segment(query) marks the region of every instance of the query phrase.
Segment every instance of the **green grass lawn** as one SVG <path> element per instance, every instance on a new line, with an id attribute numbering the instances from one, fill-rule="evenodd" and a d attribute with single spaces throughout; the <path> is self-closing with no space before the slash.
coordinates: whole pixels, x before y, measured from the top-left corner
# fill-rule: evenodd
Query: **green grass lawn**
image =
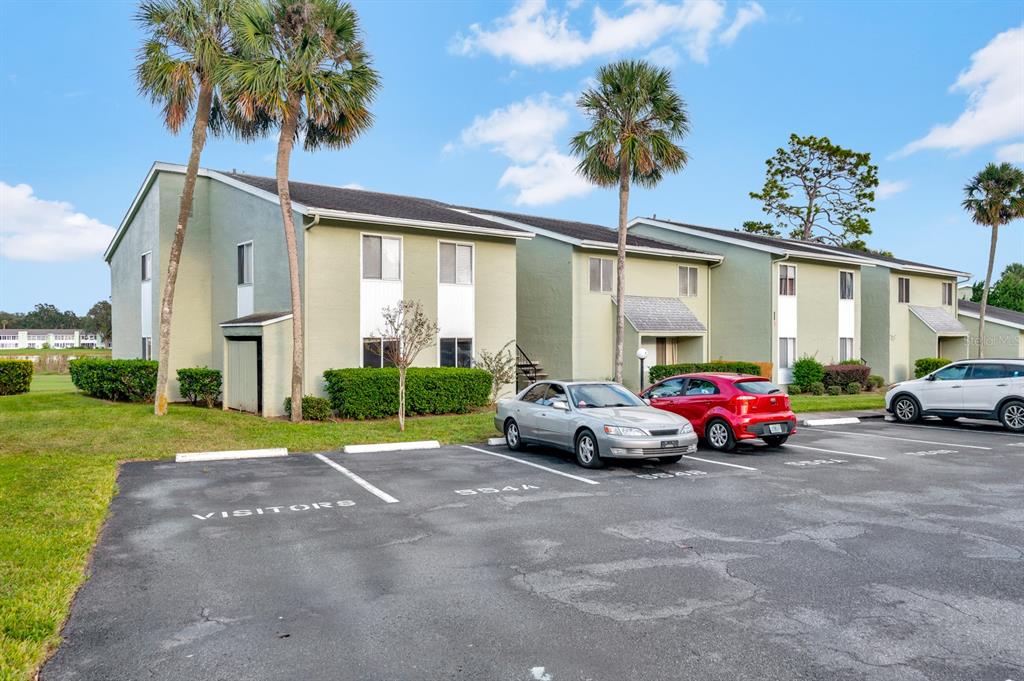
<path id="1" fill-rule="evenodd" d="M 82 582 L 84 568 L 116 488 L 117 461 L 171 457 L 177 452 L 284 446 L 295 452 L 335 450 L 349 443 L 434 439 L 445 443 L 482 441 L 494 434 L 491 411 L 455 416 L 409 418 L 406 433 L 399 433 L 396 420 L 294 424 L 223 411 L 172 405 L 169 417 L 155 418 L 150 405 L 110 403 L 76 394 L 67 375 L 35 375 L 29 394 L 0 397 L 0 598 L 0 680 L 31 679 L 49 650 L 59 643 L 59 632 L 74 594 Z"/>
<path id="2" fill-rule="evenodd" d="M 824 395 L 820 396 L 808 395 L 790 395 L 791 404 L 794 412 L 842 411 L 847 410 L 877 409 L 884 408 L 884 393 L 878 392 L 876 393 L 865 393 L 857 395 L 842 395 L 836 396 Z"/>

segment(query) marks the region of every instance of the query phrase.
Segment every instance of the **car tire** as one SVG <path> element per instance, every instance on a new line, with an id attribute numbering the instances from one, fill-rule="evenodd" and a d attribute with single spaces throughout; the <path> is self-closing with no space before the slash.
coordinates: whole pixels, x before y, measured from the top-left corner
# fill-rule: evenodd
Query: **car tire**
<path id="1" fill-rule="evenodd" d="M 999 420 L 1006 429 L 1013 432 L 1024 432 L 1024 402 L 1017 400 L 1012 400 L 1005 403 L 1001 408 L 999 412 Z"/>
<path id="2" fill-rule="evenodd" d="M 508 419 L 505 423 L 504 433 L 506 444 L 510 450 L 517 451 L 521 451 L 526 447 L 523 443 L 517 422 L 513 419 Z"/>
<path id="3" fill-rule="evenodd" d="M 682 458 L 682 455 L 675 455 L 671 456 L 660 457 L 660 462 L 664 464 L 674 464 L 680 462 Z"/>
<path id="4" fill-rule="evenodd" d="M 766 436 L 762 438 L 764 442 L 768 445 L 772 447 L 778 447 L 784 444 L 788 439 L 789 435 L 777 435 L 773 436 Z"/>
<path id="5" fill-rule="evenodd" d="M 734 450 L 736 442 L 734 434 L 729 424 L 725 421 L 721 419 L 716 419 L 708 423 L 705 429 L 705 438 L 710 447 L 716 450 L 728 452 Z"/>
<path id="6" fill-rule="evenodd" d="M 574 449 L 576 461 L 581 467 L 593 469 L 601 468 L 604 464 L 600 456 L 597 440 L 592 431 L 588 430 L 583 430 L 577 435 Z"/>
<path id="7" fill-rule="evenodd" d="M 909 395 L 900 395 L 893 400 L 892 407 L 892 412 L 897 421 L 904 423 L 914 423 L 920 419 L 920 406 L 916 399 Z"/>

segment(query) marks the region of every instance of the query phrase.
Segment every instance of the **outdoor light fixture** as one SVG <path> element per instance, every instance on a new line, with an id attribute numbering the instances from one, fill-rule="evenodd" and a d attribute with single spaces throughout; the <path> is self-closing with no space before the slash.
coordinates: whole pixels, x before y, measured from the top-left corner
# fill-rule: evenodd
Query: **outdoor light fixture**
<path id="1" fill-rule="evenodd" d="M 646 348 L 640 347 L 636 352 L 636 356 L 639 360 L 640 364 L 640 389 L 642 393 L 645 386 L 645 374 L 644 367 L 645 361 L 648 355 Z"/>

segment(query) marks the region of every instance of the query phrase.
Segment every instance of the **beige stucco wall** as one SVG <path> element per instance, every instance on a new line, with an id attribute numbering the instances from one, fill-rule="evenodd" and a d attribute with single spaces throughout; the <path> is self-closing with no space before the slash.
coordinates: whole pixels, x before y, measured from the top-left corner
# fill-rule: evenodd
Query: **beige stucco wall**
<path id="1" fill-rule="evenodd" d="M 284 400 L 291 395 L 292 323 L 290 319 L 263 327 L 262 367 L 263 391 L 263 415 L 269 417 L 285 415 Z"/>
<path id="2" fill-rule="evenodd" d="M 834 265 L 793 259 L 785 264 L 797 265 L 797 356 L 812 355 L 824 365 L 840 362 L 839 333 L 840 271 L 854 272 L 854 316 L 853 357 L 861 357 L 861 341 L 860 300 L 861 280 L 859 267 Z M 778 293 L 777 272 L 776 274 L 776 296 Z"/>
<path id="3" fill-rule="evenodd" d="M 955 303 L 956 299 L 954 294 L 954 305 L 942 306 L 942 282 L 949 282 L 956 286 L 956 277 L 943 277 L 895 271 L 891 271 L 889 285 L 889 307 L 890 363 L 888 379 L 891 383 L 913 378 L 915 361 L 921 357 L 930 356 L 927 352 L 938 352 L 938 343 L 925 342 L 922 330 L 911 323 L 919 321 L 909 309 L 909 305 L 936 307 L 944 307 L 952 316 L 956 317 Z M 898 281 L 900 277 L 910 277 L 910 303 L 900 303 Z"/>
<path id="4" fill-rule="evenodd" d="M 1019 358 L 1024 357 L 1024 332 L 1014 327 L 1005 326 L 987 316 L 985 328 L 986 340 L 985 356 L 992 358 Z M 970 357 L 977 357 L 979 345 L 978 340 L 978 329 L 979 323 L 978 318 L 960 314 L 958 318 L 967 328 L 970 334 L 969 344 L 970 350 Z M 947 357 L 951 359 L 961 359 L 968 355 L 963 355 L 959 357 Z M 968 342 L 964 342 L 965 347 Z"/>

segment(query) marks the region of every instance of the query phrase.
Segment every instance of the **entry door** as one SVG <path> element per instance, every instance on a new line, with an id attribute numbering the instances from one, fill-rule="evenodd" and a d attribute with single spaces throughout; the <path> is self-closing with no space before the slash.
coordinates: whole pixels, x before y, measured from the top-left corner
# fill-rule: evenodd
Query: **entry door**
<path id="1" fill-rule="evenodd" d="M 226 382 L 227 406 L 232 409 L 254 413 L 258 412 L 258 398 L 257 343 L 252 341 L 228 341 L 228 351 Z"/>

